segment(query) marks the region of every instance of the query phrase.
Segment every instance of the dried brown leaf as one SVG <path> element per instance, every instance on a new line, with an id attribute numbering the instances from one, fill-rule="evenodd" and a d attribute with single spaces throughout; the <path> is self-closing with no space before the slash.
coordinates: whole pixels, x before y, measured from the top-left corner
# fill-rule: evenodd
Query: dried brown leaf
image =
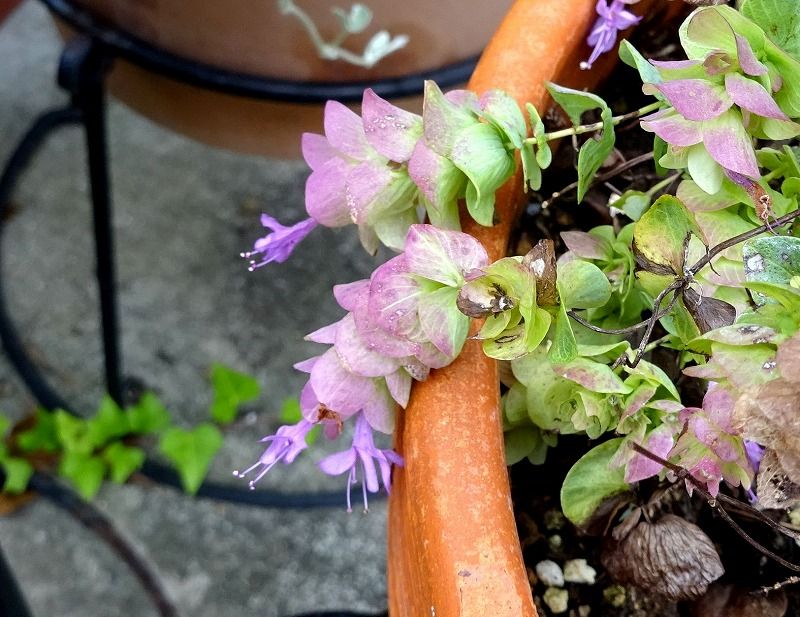
<path id="1" fill-rule="evenodd" d="M 523 257 L 523 265 L 532 271 L 537 281 L 537 305 L 542 306 L 552 306 L 558 303 L 556 258 L 553 240 L 541 240 Z"/>
<path id="2" fill-rule="evenodd" d="M 788 606 L 788 600 L 786 594 L 782 591 L 773 592 L 768 595 L 756 594 L 751 590 L 728 584 L 714 583 L 705 595 L 690 604 L 689 610 L 692 617 L 783 617 L 786 613 Z"/>
<path id="3" fill-rule="evenodd" d="M 800 486 L 792 481 L 785 472 L 775 451 L 771 449 L 767 449 L 760 464 L 756 483 L 759 505 L 769 509 L 781 509 L 797 507 L 800 503 Z"/>
<path id="4" fill-rule="evenodd" d="M 722 576 L 724 569 L 714 546 L 706 534 L 697 526 L 677 516 L 668 514 L 654 523 L 642 521 L 620 542 L 612 543 L 602 556 L 602 563 L 612 577 L 620 583 L 631 584 L 674 601 L 698 598 L 705 593 L 710 583 Z"/>
<path id="5" fill-rule="evenodd" d="M 702 334 L 733 324 L 736 318 L 736 310 L 733 305 L 718 299 L 702 296 L 689 287 L 684 290 L 684 304 Z"/>

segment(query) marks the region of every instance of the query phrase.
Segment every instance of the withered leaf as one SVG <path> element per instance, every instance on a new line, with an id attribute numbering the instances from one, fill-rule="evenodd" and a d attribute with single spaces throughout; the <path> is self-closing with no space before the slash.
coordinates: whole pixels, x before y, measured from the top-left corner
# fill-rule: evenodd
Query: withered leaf
<path id="1" fill-rule="evenodd" d="M 792 482 L 800 484 L 800 415 L 797 411 L 800 406 L 800 333 L 780 345 L 774 362 L 781 376 L 758 386 L 744 389 L 736 402 L 734 409 L 734 423 L 741 428 L 744 437 L 751 439 L 773 450 L 784 472 Z"/>
<path id="2" fill-rule="evenodd" d="M 767 449 L 760 464 L 756 484 L 759 505 L 764 508 L 775 509 L 793 508 L 800 505 L 800 486 L 792 481 L 785 472 L 775 451 L 771 449 Z"/>
<path id="3" fill-rule="evenodd" d="M 462 313 L 472 318 L 479 318 L 502 312 L 513 308 L 514 304 L 513 299 L 509 297 L 504 289 L 495 283 L 488 286 L 468 283 L 461 288 L 456 300 L 457 307 Z"/>
<path id="4" fill-rule="evenodd" d="M 632 250 L 637 266 L 642 269 L 651 273 L 661 275 L 674 275 L 675 273 L 671 266 L 659 264 L 648 259 L 638 248 L 635 241 L 632 242 Z M 687 243 L 689 238 L 687 235 Z"/>
<path id="5" fill-rule="evenodd" d="M 702 334 L 709 332 L 718 328 L 732 325 L 736 318 L 736 310 L 734 306 L 724 301 L 710 297 L 702 296 L 689 287 L 684 290 L 684 304 Z"/>
<path id="6" fill-rule="evenodd" d="M 710 539 L 699 527 L 675 515 L 667 514 L 653 524 L 642 520 L 621 542 L 612 542 L 604 551 L 601 559 L 604 566 L 612 577 L 620 583 L 631 584 L 674 601 L 697 598 L 703 595 L 710 584 L 725 573 L 721 561 Z"/>
<path id="7" fill-rule="evenodd" d="M 766 595 L 755 593 L 751 590 L 728 584 L 714 583 L 705 595 L 691 603 L 689 610 L 692 617 L 781 617 L 787 613 L 788 601 L 786 594 L 781 590 Z"/>
<path id="8" fill-rule="evenodd" d="M 537 305 L 542 306 L 552 306 L 558 303 L 556 258 L 553 241 L 544 239 L 538 242 L 523 258 L 523 265 L 531 270 L 536 278 L 537 286 Z"/>

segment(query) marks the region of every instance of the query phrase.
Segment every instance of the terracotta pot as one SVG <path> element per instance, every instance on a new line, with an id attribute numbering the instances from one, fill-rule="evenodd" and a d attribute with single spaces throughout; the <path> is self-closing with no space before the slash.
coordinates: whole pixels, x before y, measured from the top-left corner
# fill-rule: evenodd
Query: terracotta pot
<path id="1" fill-rule="evenodd" d="M 373 80 L 433 70 L 479 55 L 512 0 L 440 0 L 432 3 L 427 0 L 361 0 L 375 12 L 372 23 L 364 33 L 348 38 L 344 46 L 360 53 L 369 38 L 381 28 L 394 35 L 405 34 L 411 38 L 406 47 L 382 59 L 372 70 L 337 61 L 321 60 L 305 31 L 294 17 L 280 14 L 276 0 L 194 0 L 73 0 L 102 18 L 151 44 L 181 56 L 221 68 L 265 77 L 314 82 L 340 82 Z M 204 142 L 241 152 L 285 156 L 299 156 L 299 133 L 320 130 L 323 106 L 248 100 L 191 87 L 147 72 L 124 62 L 118 62 L 109 81 L 112 93 L 138 112 L 170 128 Z M 350 6 L 351 0 L 335 3 L 294 0 L 307 12 L 327 40 L 338 32 L 338 23 L 330 10 L 332 5 Z M 407 99 L 394 102 L 407 108 L 421 107 L 420 101 Z"/>
<path id="2" fill-rule="evenodd" d="M 408 407 L 399 417 L 395 446 L 405 459 L 405 468 L 396 469 L 389 509 L 389 604 L 391 617 L 532 617 L 536 615 L 514 519 L 503 446 L 499 384 L 496 362 L 483 354 L 479 342 L 468 340 L 460 357 L 445 369 L 433 371 L 426 382 L 415 384 Z M 531 101 L 540 111 L 549 106 L 544 82 L 550 80 L 575 87 L 589 86 L 615 62 L 611 53 L 590 72 L 579 71 L 579 61 L 590 53 L 583 41 L 595 17 L 595 0 L 517 0 L 481 59 L 468 87 L 479 93 L 494 87 L 506 90 L 519 102 Z M 523 201 L 520 173 L 498 192 L 496 207 L 500 223 L 487 229 L 464 217 L 463 228 L 483 242 L 492 260 L 505 256 L 509 234 Z"/>

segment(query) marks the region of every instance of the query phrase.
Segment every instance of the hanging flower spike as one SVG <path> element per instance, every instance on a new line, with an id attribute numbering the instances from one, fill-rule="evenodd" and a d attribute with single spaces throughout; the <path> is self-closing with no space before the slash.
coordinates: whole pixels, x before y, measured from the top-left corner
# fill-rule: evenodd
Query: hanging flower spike
<path id="1" fill-rule="evenodd" d="M 249 270 L 253 271 L 257 268 L 273 262 L 282 263 L 286 261 L 296 246 L 317 226 L 317 222 L 311 218 L 306 219 L 288 227 L 283 225 L 274 218 L 266 214 L 261 215 L 261 224 L 273 232 L 257 240 L 252 251 L 241 253 L 241 257 L 249 260 Z"/>
<path id="2" fill-rule="evenodd" d="M 403 458 L 391 449 L 381 450 L 375 446 L 371 429 L 364 414 L 360 412 L 356 418 L 355 430 L 351 447 L 347 450 L 330 455 L 321 460 L 319 464 L 322 471 L 329 475 L 340 475 L 348 472 L 347 483 L 347 511 L 352 513 L 351 496 L 351 488 L 357 481 L 357 468 L 360 461 L 362 472 L 362 487 L 364 507 L 364 511 L 368 512 L 368 505 L 367 492 L 376 493 L 380 487 L 375 465 L 376 461 L 380 469 L 382 483 L 389 494 L 391 483 L 391 465 L 403 466 Z"/>
<path id="3" fill-rule="evenodd" d="M 587 43 L 592 46 L 593 50 L 588 60 L 580 64 L 580 68 L 584 70 L 590 69 L 599 56 L 613 49 L 619 32 L 623 31 L 638 23 L 642 19 L 624 8 L 626 4 L 633 4 L 639 0 L 613 0 L 609 6 L 606 0 L 598 0 L 596 7 L 598 17 L 587 39 Z"/>
<path id="4" fill-rule="evenodd" d="M 291 464 L 300 453 L 307 448 L 306 437 L 315 425 L 302 418 L 297 424 L 281 426 L 274 435 L 268 436 L 259 441 L 270 443 L 257 463 L 243 471 L 234 470 L 233 475 L 240 478 L 244 478 L 252 472 L 259 470 L 255 478 L 248 483 L 251 490 L 255 490 L 255 484 L 277 463 Z"/>

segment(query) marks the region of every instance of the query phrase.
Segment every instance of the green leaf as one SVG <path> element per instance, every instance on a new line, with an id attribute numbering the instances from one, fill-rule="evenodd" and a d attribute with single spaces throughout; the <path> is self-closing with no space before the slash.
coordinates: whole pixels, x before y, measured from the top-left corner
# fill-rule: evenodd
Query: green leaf
<path id="1" fill-rule="evenodd" d="M 184 490 L 188 493 L 193 494 L 199 489 L 216 453 L 222 445 L 223 440 L 222 435 L 216 427 L 208 423 L 198 425 L 192 430 L 186 430 L 178 428 L 170 428 L 162 434 L 159 446 L 160 451 L 170 460 L 179 473 Z"/>
<path id="2" fill-rule="evenodd" d="M 543 441 L 540 429 L 530 425 L 515 428 L 504 433 L 504 440 L 506 461 L 506 465 L 512 465 L 527 457 L 540 455 L 539 451 L 543 449 L 545 454 L 547 449 L 547 444 Z"/>
<path id="3" fill-rule="evenodd" d="M 651 204 L 651 197 L 646 193 L 640 191 L 630 190 L 625 192 L 612 204 L 614 208 L 620 210 L 629 218 L 634 221 L 638 221 Z"/>
<path id="4" fill-rule="evenodd" d="M 29 429 L 19 434 L 16 439 L 17 446 L 24 452 L 55 452 L 59 450 L 61 446 L 58 436 L 54 414 L 41 408 L 37 410 L 35 424 Z"/>
<path id="5" fill-rule="evenodd" d="M 456 299 L 459 293 L 458 288 L 448 287 L 442 287 L 432 292 L 424 293 L 419 296 L 418 303 L 420 324 L 427 337 L 443 354 L 453 357 L 459 354 L 468 334 L 469 324 L 469 318 L 458 310 Z"/>
<path id="6" fill-rule="evenodd" d="M 589 262 L 578 259 L 574 259 L 558 266 L 558 284 L 560 296 L 563 304 L 569 309 L 582 309 L 599 307 L 605 305 L 611 297 L 611 286 L 605 274 L 596 266 Z"/>
<path id="7" fill-rule="evenodd" d="M 800 310 L 800 289 L 791 285 L 753 281 L 743 283 L 744 287 L 763 295 L 771 298 L 783 306 L 788 311 L 795 314 Z"/>
<path id="8" fill-rule="evenodd" d="M 497 129 L 487 123 L 477 123 L 462 129 L 457 135 L 449 158 L 469 179 L 466 192 L 466 201 L 468 210 L 473 219 L 481 225 L 489 226 L 493 224 L 495 193 L 510 176 L 514 170 L 515 163 L 514 158 L 508 151 Z"/>
<path id="9" fill-rule="evenodd" d="M 599 506 L 608 498 L 627 491 L 629 488 L 624 479 L 624 467 L 611 468 L 611 461 L 623 441 L 620 437 L 603 443 L 595 447 L 578 460 L 568 472 L 561 489 L 561 504 L 564 515 L 575 525 L 581 525 L 587 522 Z"/>
<path id="10" fill-rule="evenodd" d="M 162 403 L 154 393 L 146 391 L 135 405 L 127 408 L 126 412 L 128 416 L 131 431 L 137 434 L 157 433 L 171 424 L 171 417 L 169 413 Z"/>
<path id="11" fill-rule="evenodd" d="M 768 37 L 777 45 L 796 59 L 800 60 L 800 14 L 796 0 L 746 0 L 742 5 L 740 10 L 743 15 L 751 19 L 764 30 Z"/>
<path id="12" fill-rule="evenodd" d="M 608 107 L 604 100 L 598 96 L 594 94 L 557 85 L 551 82 L 547 82 L 546 85 L 548 91 L 557 104 L 565 111 L 573 124 L 577 126 L 581 124 L 581 116 L 587 111 L 595 109 L 607 109 Z"/>
<path id="13" fill-rule="evenodd" d="M 635 225 L 633 236 L 633 247 L 637 262 L 645 270 L 658 274 L 682 274 L 689 240 L 692 234 L 704 241 L 703 235 L 692 214 L 680 200 L 670 195 L 663 195 L 657 200 Z"/>
<path id="14" fill-rule="evenodd" d="M 532 144 L 526 142 L 521 149 L 520 152 L 524 178 L 524 185 L 526 192 L 528 187 L 532 190 L 536 191 L 541 187 L 542 173 Z"/>
<path id="15" fill-rule="evenodd" d="M 70 481 L 80 495 L 87 501 L 92 499 L 99 490 L 106 472 L 106 465 L 100 457 L 77 451 L 66 451 L 59 464 L 59 474 Z"/>
<path id="16" fill-rule="evenodd" d="M 115 401 L 109 396 L 105 395 L 101 401 L 99 408 L 95 415 L 87 421 L 87 430 L 88 438 L 93 447 L 97 448 L 114 439 L 125 435 L 130 432 L 130 425 L 128 417 L 119 407 Z"/>
<path id="17" fill-rule="evenodd" d="M 580 385 L 589 390 L 596 393 L 613 394 L 613 393 L 626 394 L 630 392 L 631 388 L 623 383 L 619 376 L 613 372 L 609 366 L 582 357 L 578 357 L 570 362 L 553 366 L 553 370 L 562 377 Z"/>
<path id="18" fill-rule="evenodd" d="M 663 157 L 667 154 L 668 149 L 668 145 L 664 140 L 657 136 L 655 136 L 653 145 L 654 163 L 655 171 L 658 176 L 666 176 L 668 169 L 662 166 L 660 162 Z"/>
<path id="19" fill-rule="evenodd" d="M 504 91 L 495 89 L 484 93 L 481 99 L 482 108 L 479 115 L 492 124 L 506 136 L 516 149 L 521 149 L 527 133 L 527 129 L 524 117 L 515 99 Z"/>
<path id="20" fill-rule="evenodd" d="M 79 453 L 87 455 L 93 451 L 95 444 L 89 434 L 89 423 L 87 420 L 73 416 L 67 412 L 61 409 L 54 411 L 56 432 L 60 443 L 66 451 L 74 453 Z"/>
<path id="21" fill-rule="evenodd" d="M 578 203 L 582 201 L 595 175 L 613 150 L 615 142 L 615 134 L 612 122 L 612 111 L 606 107 L 601 112 L 601 118 L 603 122 L 603 128 L 599 139 L 591 138 L 584 143 L 579 151 L 577 168 L 578 176 L 578 187 L 577 191 Z"/>
<path id="22" fill-rule="evenodd" d="M 548 353 L 548 358 L 554 363 L 564 363 L 569 362 L 576 358 L 578 354 L 578 348 L 574 333 L 565 306 L 562 301 L 556 319 L 552 343 Z"/>
<path id="23" fill-rule="evenodd" d="M 101 456 L 108 465 L 111 480 L 115 483 L 121 484 L 127 481 L 131 474 L 140 469 L 145 459 L 145 453 L 141 448 L 127 446 L 119 442 L 115 442 L 106 447 L 103 451 Z"/>
<path id="24" fill-rule="evenodd" d="M 11 425 L 11 420 L 6 417 L 0 413 L 0 440 L 5 437 L 6 434 Z"/>
<path id="25" fill-rule="evenodd" d="M 789 284 L 792 278 L 800 274 L 800 239 L 788 236 L 770 236 L 756 238 L 746 241 L 743 246 L 742 255 L 747 280 L 752 281 L 782 284 Z"/>
<path id="26" fill-rule="evenodd" d="M 212 418 L 220 424 L 228 424 L 234 420 L 241 404 L 258 398 L 260 391 L 260 385 L 256 379 L 218 363 L 214 363 L 211 368 L 211 381 L 214 391 L 214 396 L 211 408 Z"/>
<path id="27" fill-rule="evenodd" d="M 619 47 L 619 57 L 625 64 L 637 70 L 643 83 L 648 84 L 656 84 L 663 81 L 656 67 L 646 60 L 630 42 L 626 40 L 622 40 Z"/>
<path id="28" fill-rule="evenodd" d="M 3 492 L 11 494 L 22 494 L 27 488 L 28 483 L 34 471 L 33 466 L 27 461 L 23 459 L 14 457 L 8 457 L 0 460 L 0 464 L 3 468 L 5 473 L 5 481 L 2 488 Z"/>

